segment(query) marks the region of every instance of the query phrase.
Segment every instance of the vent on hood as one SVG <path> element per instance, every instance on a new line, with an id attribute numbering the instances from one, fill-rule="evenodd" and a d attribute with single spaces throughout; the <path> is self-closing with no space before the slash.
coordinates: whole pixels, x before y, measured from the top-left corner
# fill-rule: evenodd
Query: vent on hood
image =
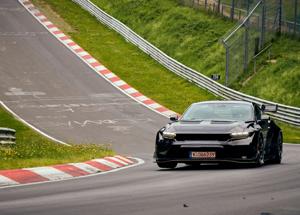
<path id="1" fill-rule="evenodd" d="M 212 119 L 211 124 L 232 124 L 236 122 L 237 121 L 223 121 L 219 120 L 221 121 L 213 120 Z"/>
<path id="2" fill-rule="evenodd" d="M 179 141 L 189 141 L 206 140 L 212 140 L 225 141 L 230 139 L 231 138 L 230 134 L 176 134 L 176 140 Z"/>

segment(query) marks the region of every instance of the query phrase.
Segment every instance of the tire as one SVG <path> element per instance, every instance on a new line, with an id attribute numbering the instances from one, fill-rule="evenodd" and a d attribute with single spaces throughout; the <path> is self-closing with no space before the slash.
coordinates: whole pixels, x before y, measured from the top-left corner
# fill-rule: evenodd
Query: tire
<path id="1" fill-rule="evenodd" d="M 167 168 L 172 169 L 176 167 L 177 165 L 177 163 L 175 162 L 157 162 L 158 167 L 163 168 Z"/>
<path id="2" fill-rule="evenodd" d="M 282 159 L 283 145 L 282 137 L 282 133 L 280 132 L 278 135 L 277 139 L 276 140 L 274 152 L 274 157 L 271 162 L 274 164 L 280 164 Z"/>
<path id="3" fill-rule="evenodd" d="M 265 161 L 265 147 L 263 142 L 263 138 L 264 137 L 260 136 L 258 141 L 257 148 L 257 156 L 255 162 L 255 167 L 259 167 L 264 165 Z"/>

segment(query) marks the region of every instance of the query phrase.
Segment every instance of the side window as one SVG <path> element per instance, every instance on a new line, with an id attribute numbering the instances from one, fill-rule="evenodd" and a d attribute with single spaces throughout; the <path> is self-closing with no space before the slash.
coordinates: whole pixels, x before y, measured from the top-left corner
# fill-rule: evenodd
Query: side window
<path id="1" fill-rule="evenodd" d="M 256 105 L 254 105 L 255 111 L 255 116 L 256 120 L 260 120 L 261 118 L 261 112 L 260 108 Z"/>

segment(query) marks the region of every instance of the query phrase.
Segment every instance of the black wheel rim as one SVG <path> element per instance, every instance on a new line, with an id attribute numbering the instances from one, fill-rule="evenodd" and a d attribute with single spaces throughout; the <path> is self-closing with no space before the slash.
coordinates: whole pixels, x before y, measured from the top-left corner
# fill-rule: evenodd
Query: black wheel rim
<path id="1" fill-rule="evenodd" d="M 259 139 L 258 150 L 257 149 L 258 156 L 256 157 L 258 157 L 257 161 L 259 165 L 263 165 L 264 163 L 264 146 L 262 138 Z"/>

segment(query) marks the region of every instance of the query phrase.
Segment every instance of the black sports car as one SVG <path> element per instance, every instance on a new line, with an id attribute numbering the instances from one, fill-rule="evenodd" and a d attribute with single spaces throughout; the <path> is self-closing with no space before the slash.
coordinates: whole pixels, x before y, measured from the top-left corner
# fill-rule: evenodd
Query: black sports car
<path id="1" fill-rule="evenodd" d="M 281 163 L 282 153 L 282 131 L 265 112 L 277 112 L 277 106 L 260 106 L 253 103 L 241 101 L 210 101 L 208 102 L 201 102 L 192 104 L 181 117 L 175 116 L 170 118 L 171 122 L 157 132 L 154 157 L 158 166 L 162 168 L 175 168 L 178 163 L 195 164 L 211 162 L 217 163 L 222 162 L 252 163 L 256 166 L 261 166 L 267 161 L 274 163 Z"/>

